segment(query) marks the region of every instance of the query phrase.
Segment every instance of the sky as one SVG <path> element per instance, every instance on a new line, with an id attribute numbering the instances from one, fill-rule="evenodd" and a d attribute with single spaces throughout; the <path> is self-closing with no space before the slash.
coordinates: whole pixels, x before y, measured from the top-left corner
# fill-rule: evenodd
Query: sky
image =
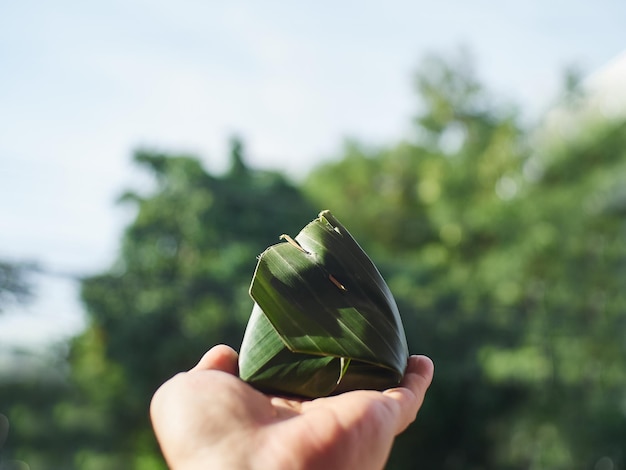
<path id="1" fill-rule="evenodd" d="M 531 120 L 540 116 L 553 103 L 561 87 L 564 69 L 573 66 L 590 75 L 626 49 L 626 3 L 621 0 L 496 2 L 484 0 L 445 0 L 433 2 L 401 0 L 332 2 L 327 0 L 307 2 L 232 0 L 228 2 L 144 0 L 117 0 L 82 2 L 75 0 L 5 2 L 0 0 L 0 259 L 36 261 L 49 275 L 35 276 L 37 300 L 25 306 L 10 306 L 0 317 L 0 346 L 30 347 L 67 338 L 85 326 L 76 283 L 65 277 L 103 272 L 114 261 L 121 234 L 131 215 L 114 202 L 125 189 L 140 187 L 147 180 L 131 163 L 132 150 L 142 147 L 198 155 L 211 173 L 225 170 L 229 137 L 237 133 L 246 141 L 247 163 L 256 168 L 279 169 L 296 180 L 316 165 L 340 153 L 343 140 L 349 137 L 374 145 L 390 143 L 406 136 L 419 103 L 411 82 L 421 60 L 429 54 L 451 56 L 463 49 L 472 55 L 478 77 L 497 98 L 520 107 Z"/>

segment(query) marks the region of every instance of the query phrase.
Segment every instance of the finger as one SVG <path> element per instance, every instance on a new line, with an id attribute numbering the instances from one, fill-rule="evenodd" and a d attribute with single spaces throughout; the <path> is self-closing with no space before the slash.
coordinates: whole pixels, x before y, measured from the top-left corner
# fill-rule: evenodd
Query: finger
<path id="1" fill-rule="evenodd" d="M 434 370 L 434 364 L 427 356 L 411 356 L 402 382 L 399 387 L 387 390 L 383 392 L 385 396 L 392 399 L 399 406 L 399 410 L 396 430 L 396 434 L 402 432 L 411 423 L 415 420 L 418 411 L 423 403 L 426 392 L 432 381 Z"/>
<path id="2" fill-rule="evenodd" d="M 207 370 L 219 370 L 234 375 L 238 375 L 238 355 L 236 351 L 227 345 L 220 344 L 215 346 L 205 353 L 196 366 L 194 366 L 190 371 Z"/>
<path id="3" fill-rule="evenodd" d="M 432 381 L 434 370 L 434 365 L 432 361 L 429 357 L 421 355 L 419 356 L 415 355 L 410 357 L 408 363 L 404 378 L 400 385 L 402 387 L 413 388 L 417 386 L 421 391 L 423 387 L 425 387 L 423 391 L 429 386 Z"/>

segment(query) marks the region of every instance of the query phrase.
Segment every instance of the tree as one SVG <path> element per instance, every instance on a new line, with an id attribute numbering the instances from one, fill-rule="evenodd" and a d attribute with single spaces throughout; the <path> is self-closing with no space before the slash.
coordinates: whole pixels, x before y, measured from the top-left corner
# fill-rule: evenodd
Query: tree
<path id="1" fill-rule="evenodd" d="M 387 148 L 369 149 L 352 142 L 345 149 L 342 159 L 315 169 L 304 184 L 308 195 L 315 201 L 334 210 L 380 264 L 401 307 L 412 352 L 428 353 L 436 363 L 435 381 L 416 425 L 398 439 L 388 468 L 413 468 L 415 454 L 426 468 L 460 469 L 471 468 L 587 468 L 603 460 L 624 469 L 625 422 L 617 408 L 626 378 L 624 278 L 623 262 L 625 252 L 623 178 L 626 163 L 624 122 L 604 123 L 571 143 L 530 148 L 532 132 L 523 128 L 513 110 L 494 107 L 465 61 L 452 64 L 428 58 L 416 80 L 423 102 L 423 111 L 416 119 L 416 138 Z"/>
<path id="2" fill-rule="evenodd" d="M 589 468 L 601 462 L 614 468 L 625 468 L 626 422 L 619 408 L 626 385 L 626 292 L 626 273 L 623 268 L 626 251 L 624 232 L 625 200 L 623 194 L 623 176 L 626 169 L 626 121 L 619 120 L 598 126 L 594 133 L 548 147 L 531 161 L 535 171 L 540 167 L 540 176 L 536 174 L 518 208 L 525 230 L 515 247 L 519 260 L 516 279 L 518 290 L 515 302 L 524 315 L 524 328 L 520 333 L 520 344 L 513 348 L 483 348 L 482 359 L 488 378 L 495 383 L 522 383 L 529 389 L 528 398 L 501 427 L 509 427 L 508 432 L 499 434 L 498 444 L 507 462 L 522 468 L 541 465 L 546 468 Z"/>
<path id="3" fill-rule="evenodd" d="M 388 469 L 422 468 L 459 469 L 626 469 L 624 403 L 626 384 L 626 249 L 625 226 L 626 122 L 606 120 L 584 129 L 577 138 L 539 144 L 534 130 L 523 127 L 514 108 L 498 105 L 476 79 L 470 63 L 462 56 L 457 62 L 428 57 L 415 80 L 422 103 L 411 137 L 376 149 L 348 141 L 336 161 L 316 167 L 297 188 L 279 174 L 248 168 L 242 140 L 232 140 L 231 168 L 221 177 L 207 173 L 196 158 L 142 150 L 135 153 L 135 161 L 154 176 L 155 185 L 148 193 L 127 192 L 121 199 L 136 211 L 123 237 L 118 258 L 107 272 L 83 280 L 82 294 L 90 322 L 86 331 L 72 342 L 70 356 L 72 382 L 48 410 L 35 412 L 22 402 L 18 411 L 32 423 L 42 422 L 57 430 L 58 452 L 23 446 L 21 456 L 54 456 L 56 466 L 90 469 L 109 468 L 159 469 L 164 467 L 147 420 L 147 406 L 154 389 L 175 372 L 190 368 L 205 350 L 217 342 L 239 345 L 252 304 L 247 292 L 257 255 L 283 233 L 295 233 L 321 209 L 329 209 L 344 223 L 381 270 L 400 306 L 411 352 L 429 354 L 436 363 L 435 380 L 416 423 L 397 439 Z M 55 444 L 40 437 L 35 442 L 51 450 Z"/>
<path id="4" fill-rule="evenodd" d="M 135 153 L 135 161 L 154 175 L 157 184 L 151 194 L 143 195 L 128 191 L 121 200 L 136 207 L 136 216 L 125 232 L 118 259 L 110 271 L 84 280 L 82 294 L 90 322 L 87 331 L 73 342 L 71 358 L 74 378 L 86 398 L 83 405 L 99 412 L 85 431 L 93 437 L 78 453 L 83 468 L 90 468 L 104 461 L 109 468 L 157 468 L 162 465 L 147 418 L 147 405 L 157 386 L 178 371 L 189 369 L 209 347 L 222 341 L 238 347 L 253 304 L 247 293 L 258 254 L 277 240 L 282 231 L 297 231 L 316 211 L 286 179 L 277 173 L 253 170 L 245 165 L 243 143 L 236 138 L 232 141 L 231 170 L 221 177 L 208 174 L 194 157 L 174 156 L 142 150 Z"/>
<path id="5" fill-rule="evenodd" d="M 373 255 L 382 268 L 401 307 L 411 351 L 430 354 L 436 365 L 436 379 L 417 424 L 398 440 L 389 468 L 412 468 L 410 455 L 419 453 L 425 468 L 469 468 L 474 465 L 488 466 L 494 463 L 490 455 L 489 426 L 503 411 L 516 404 L 523 392 L 515 387 L 492 385 L 486 381 L 477 355 L 484 344 L 508 344 L 516 338 L 498 319 L 504 309 L 512 310 L 493 295 L 493 283 L 503 268 L 503 253 L 493 249 L 511 241 L 516 237 L 509 199 L 516 195 L 510 187 L 505 195 L 497 191 L 504 181 L 514 186 L 526 156 L 523 141 L 524 133 L 514 114 L 489 105 L 490 99 L 463 60 L 459 66 L 429 57 L 415 79 L 423 101 L 423 111 L 416 119 L 415 138 L 388 148 L 369 150 L 353 144 L 347 147 L 343 159 L 314 170 L 305 183 L 307 194 L 320 205 L 330 206 Z"/>

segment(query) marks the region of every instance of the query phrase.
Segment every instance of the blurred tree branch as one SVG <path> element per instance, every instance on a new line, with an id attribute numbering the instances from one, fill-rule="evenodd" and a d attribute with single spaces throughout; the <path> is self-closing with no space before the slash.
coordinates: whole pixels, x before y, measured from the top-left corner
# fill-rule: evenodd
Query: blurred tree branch
<path id="1" fill-rule="evenodd" d="M 33 273 L 39 271 L 39 269 L 36 264 L 29 262 L 11 262 L 4 260 L 0 260 L 0 314 L 4 311 L 6 305 L 12 303 L 25 303 L 33 299 L 33 283 L 30 277 Z"/>

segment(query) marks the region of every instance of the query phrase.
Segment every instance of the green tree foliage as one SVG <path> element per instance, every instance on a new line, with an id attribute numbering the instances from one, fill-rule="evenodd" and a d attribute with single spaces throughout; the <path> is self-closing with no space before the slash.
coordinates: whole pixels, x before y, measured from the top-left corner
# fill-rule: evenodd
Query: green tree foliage
<path id="1" fill-rule="evenodd" d="M 483 344 L 505 345 L 515 341 L 517 335 L 501 320 L 518 314 L 508 302 L 494 295 L 492 283 L 503 280 L 507 255 L 498 251 L 518 237 L 509 200 L 525 157 L 524 135 L 514 116 L 488 106 L 488 97 L 464 64 L 459 69 L 433 58 L 426 61 L 416 83 L 424 102 L 424 111 L 416 120 L 416 138 L 392 147 L 369 151 L 352 144 L 346 150 L 347 157 L 338 163 L 320 167 L 311 174 L 305 185 L 307 192 L 322 205 L 332 204 L 335 211 L 376 256 L 400 305 L 405 320 L 411 351 L 429 354 L 436 361 L 436 378 L 426 408 L 417 425 L 399 441 L 392 463 L 399 468 L 410 468 L 409 452 L 423 457 L 425 468 L 469 468 L 490 463 L 489 424 L 518 401 L 524 391 L 514 386 L 494 387 L 485 380 L 478 357 Z M 496 191 L 504 181 L 512 186 L 504 197 Z"/>
<path id="2" fill-rule="evenodd" d="M 626 125 L 622 122 L 607 123 L 586 138 L 535 149 L 529 145 L 529 133 L 522 128 L 514 112 L 496 108 L 463 62 L 459 66 L 434 59 L 426 61 L 416 83 L 425 107 L 416 120 L 416 138 L 388 148 L 368 149 L 350 142 L 341 160 L 316 169 L 304 184 L 309 195 L 322 206 L 329 206 L 378 257 L 404 314 L 412 352 L 428 353 L 437 364 L 434 384 L 419 422 L 398 440 L 389 468 L 413 468 L 417 460 L 426 468 L 461 469 L 473 468 L 548 469 L 592 468 L 600 460 L 624 469 L 626 362 L 626 274 L 623 261 L 626 257 L 624 178 L 626 171 Z"/>
<path id="3" fill-rule="evenodd" d="M 121 200 L 135 204 L 138 210 L 136 220 L 126 231 L 119 260 L 112 272 L 85 281 L 83 295 L 94 325 L 107 332 L 107 357 L 124 364 L 132 375 L 144 371 L 138 376 L 154 385 L 156 377 L 148 377 L 145 368 L 146 362 L 156 362 L 162 368 L 173 372 L 190 363 L 207 345 L 221 340 L 238 341 L 241 335 L 240 327 L 247 317 L 250 304 L 246 292 L 256 255 L 267 245 L 276 241 L 280 230 L 280 221 L 284 218 L 290 228 L 305 219 L 308 208 L 295 190 L 280 175 L 250 171 L 242 165 L 241 143 L 233 144 L 233 170 L 222 179 L 206 174 L 196 159 L 185 157 L 175 158 L 143 151 L 136 153 L 135 160 L 153 172 L 158 182 L 156 193 L 145 197 L 134 193 L 126 193 Z M 155 373 L 161 375 L 161 369 L 154 369 Z M 135 351 L 129 355 L 128 346 Z"/>
<path id="4" fill-rule="evenodd" d="M 468 60 L 462 57 L 454 62 L 431 57 L 422 64 L 415 82 L 421 105 L 411 138 L 385 147 L 371 148 L 354 141 L 347 143 L 336 161 L 319 166 L 296 188 L 279 174 L 252 170 L 246 165 L 241 140 L 232 140 L 231 169 L 221 177 L 207 173 L 195 158 L 139 150 L 134 160 L 154 176 L 154 187 L 147 193 L 128 192 L 121 199 L 136 211 L 123 237 L 118 258 L 109 271 L 84 280 L 82 293 L 89 320 L 88 329 L 70 344 L 70 382 L 57 384 L 38 405 L 26 393 L 21 402 L 14 392 L 6 415 L 18 416 L 28 430 L 15 426 L 14 439 L 26 439 L 13 455 L 40 468 L 121 469 L 157 469 L 164 468 L 146 416 L 150 397 L 159 384 L 178 371 L 190 368 L 212 344 L 223 342 L 239 346 L 252 304 L 247 292 L 258 254 L 283 233 L 294 234 L 321 209 L 331 209 L 377 263 L 399 303 L 411 352 L 429 354 L 436 363 L 435 380 L 416 423 L 396 441 L 389 469 L 626 469 L 626 217 L 626 123 L 603 121 L 566 140 L 556 133 L 551 142 L 539 141 L 536 130 L 525 130 L 515 109 L 500 106 L 479 83 Z M 54 433 L 37 433 L 35 422 L 45 423 Z"/>
<path id="5" fill-rule="evenodd" d="M 496 384 L 523 383 L 529 392 L 528 398 L 504 424 L 509 427 L 508 433 L 498 435 L 503 451 L 511 461 L 554 468 L 584 468 L 604 458 L 612 461 L 616 468 L 626 468 L 626 394 L 626 272 L 623 262 L 626 258 L 624 176 L 626 172 L 626 121 L 610 122 L 590 136 L 559 144 L 553 151 L 531 157 L 528 164 L 541 167 L 541 177 L 528 184 L 524 195 L 515 206 L 520 218 L 518 226 L 523 235 L 514 246 L 518 269 L 513 279 L 517 287 L 511 301 L 524 316 L 517 347 L 500 349 L 485 345 L 480 357 L 489 380 Z"/>
<path id="6" fill-rule="evenodd" d="M 128 191 L 121 200 L 136 207 L 136 216 L 124 234 L 118 260 L 109 272 L 84 280 L 82 294 L 90 323 L 86 332 L 74 341 L 71 356 L 73 379 L 85 398 L 67 413 L 90 416 L 78 424 L 91 442 L 74 455 L 77 468 L 159 468 L 163 466 L 149 426 L 147 408 L 151 395 L 162 382 L 179 371 L 189 369 L 209 347 L 220 341 L 239 346 L 253 304 L 247 292 L 258 254 L 271 244 L 286 230 L 297 231 L 314 210 L 285 178 L 275 173 L 252 170 L 245 165 L 241 140 L 233 139 L 231 156 L 232 166 L 228 173 L 219 177 L 208 174 L 194 157 L 173 156 L 142 150 L 135 153 L 135 161 L 153 174 L 156 184 L 151 193 L 144 195 Z"/>

